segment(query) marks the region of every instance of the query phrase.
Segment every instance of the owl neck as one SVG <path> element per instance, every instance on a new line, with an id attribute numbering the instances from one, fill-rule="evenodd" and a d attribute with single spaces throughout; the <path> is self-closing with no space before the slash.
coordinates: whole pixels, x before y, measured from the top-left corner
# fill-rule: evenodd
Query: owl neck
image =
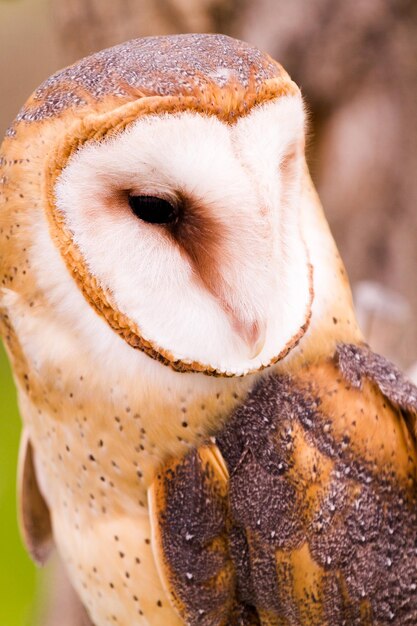
<path id="1" fill-rule="evenodd" d="M 303 180 L 300 207 L 300 218 L 302 234 L 313 270 L 313 287 L 314 295 L 309 328 L 299 343 L 292 351 L 287 358 L 277 365 L 278 369 L 292 372 L 305 363 L 332 356 L 338 343 L 363 343 L 363 336 L 358 326 L 353 306 L 352 295 L 346 271 L 329 228 L 319 199 L 306 166 Z"/>

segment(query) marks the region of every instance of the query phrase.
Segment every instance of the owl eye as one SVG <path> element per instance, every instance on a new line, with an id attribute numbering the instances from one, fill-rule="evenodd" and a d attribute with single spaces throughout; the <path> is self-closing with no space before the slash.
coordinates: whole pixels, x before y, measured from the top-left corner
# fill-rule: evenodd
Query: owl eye
<path id="1" fill-rule="evenodd" d="M 157 197 L 149 196 L 139 196 L 129 195 L 129 204 L 134 215 L 145 222 L 156 224 L 167 224 L 175 222 L 178 217 L 178 212 L 177 208 L 165 200 Z"/>

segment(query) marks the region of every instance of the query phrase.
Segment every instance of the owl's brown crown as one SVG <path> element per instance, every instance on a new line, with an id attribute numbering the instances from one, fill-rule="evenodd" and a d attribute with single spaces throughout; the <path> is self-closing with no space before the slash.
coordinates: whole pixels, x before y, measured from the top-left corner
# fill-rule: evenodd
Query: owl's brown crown
<path id="1" fill-rule="evenodd" d="M 218 92 L 232 87 L 238 97 L 236 103 L 234 115 L 241 113 L 260 101 L 276 96 L 276 82 L 281 83 L 285 91 L 293 91 L 297 89 L 283 68 L 268 55 L 248 44 L 224 35 L 187 34 L 136 39 L 96 53 L 58 72 L 45 81 L 35 92 L 17 116 L 16 122 L 35 122 L 60 115 L 69 109 L 101 110 L 101 102 L 114 98 L 114 106 L 140 98 L 156 96 L 181 98 L 199 94 L 202 102 L 208 97 L 208 108 L 216 108 L 220 114 L 224 113 L 226 102 L 215 97 Z M 264 84 L 272 81 L 271 94 L 266 93 Z M 9 132 L 13 134 L 13 127 Z"/>

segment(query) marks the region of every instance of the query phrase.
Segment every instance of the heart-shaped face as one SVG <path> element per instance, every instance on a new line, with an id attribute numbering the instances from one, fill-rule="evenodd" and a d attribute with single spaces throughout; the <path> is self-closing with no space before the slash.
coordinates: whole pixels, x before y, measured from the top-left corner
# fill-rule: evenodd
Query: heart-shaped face
<path id="1" fill-rule="evenodd" d="M 126 341 L 179 370 L 192 370 L 224 375 L 240 375 L 269 365 L 288 353 L 308 327 L 312 297 L 311 270 L 300 228 L 301 179 L 304 163 L 304 114 L 300 95 L 284 96 L 255 108 L 232 124 L 202 113 L 165 113 L 141 116 L 119 132 L 81 144 L 56 177 L 51 214 L 58 245 L 88 301 Z"/>
<path id="2" fill-rule="evenodd" d="M 49 78 L 30 98 L 8 133 L 0 166 L 5 199 L 1 236 L 3 253 L 2 283 L 23 296 L 18 306 L 29 306 L 24 318 L 31 321 L 30 342 L 35 360 L 55 364 L 57 354 L 43 338 L 44 329 L 56 332 L 66 354 L 79 347 L 92 362 L 132 363 L 139 371 L 158 367 L 147 355 L 178 372 L 200 372 L 217 376 L 242 376 L 283 360 L 312 326 L 300 349 L 304 355 L 334 349 L 335 341 L 357 332 L 351 307 L 350 292 L 338 256 L 310 182 L 304 156 L 304 113 L 300 92 L 279 64 L 249 45 L 220 35 L 187 35 L 136 40 L 91 56 Z M 21 311 L 12 316 L 23 320 Z"/>

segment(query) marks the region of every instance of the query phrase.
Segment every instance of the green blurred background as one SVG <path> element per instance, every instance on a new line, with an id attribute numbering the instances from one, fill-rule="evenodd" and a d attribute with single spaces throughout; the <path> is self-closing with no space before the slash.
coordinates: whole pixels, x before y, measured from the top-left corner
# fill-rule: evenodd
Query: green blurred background
<path id="1" fill-rule="evenodd" d="M 0 138 L 32 90 L 53 72 L 91 52 L 137 36 L 183 32 L 221 32 L 245 39 L 279 59 L 301 87 L 310 111 L 309 163 L 332 229 L 353 284 L 359 318 L 367 338 L 375 350 L 386 355 L 417 378 L 417 296 L 415 272 L 417 265 L 417 107 L 417 2 L 413 0 L 362 0 L 357 3 L 335 0 L 0 0 Z M 4 350 L 0 349 L 0 626 L 69 626 L 78 626 L 78 619 L 70 617 L 72 600 L 57 592 L 59 603 L 46 607 L 42 589 L 48 587 L 52 579 L 55 592 L 63 574 L 53 564 L 48 577 L 40 575 L 27 557 L 19 537 L 16 518 L 15 480 L 20 426 L 13 383 Z"/>
<path id="2" fill-rule="evenodd" d="M 0 340 L 0 622 L 0 626 L 33 626 L 38 623 L 40 590 L 43 585 L 43 576 L 29 558 L 22 544 L 17 525 L 16 480 L 17 460 L 21 423 L 17 407 L 16 394 L 7 357 Z M 19 108 L 38 84 L 63 63 L 51 33 L 53 29 L 49 0 L 0 0 L 0 143 L 5 130 L 17 113 Z"/>
<path id="3" fill-rule="evenodd" d="M 0 622 L 1 626 L 20 626 L 32 624 L 31 618 L 33 615 L 35 602 L 34 598 L 37 574 L 36 569 L 24 550 L 18 531 L 16 520 L 16 487 L 15 483 L 16 465 L 20 433 L 20 421 L 16 404 L 16 394 L 7 358 L 2 346 L 0 346 L 0 520 Z"/>

